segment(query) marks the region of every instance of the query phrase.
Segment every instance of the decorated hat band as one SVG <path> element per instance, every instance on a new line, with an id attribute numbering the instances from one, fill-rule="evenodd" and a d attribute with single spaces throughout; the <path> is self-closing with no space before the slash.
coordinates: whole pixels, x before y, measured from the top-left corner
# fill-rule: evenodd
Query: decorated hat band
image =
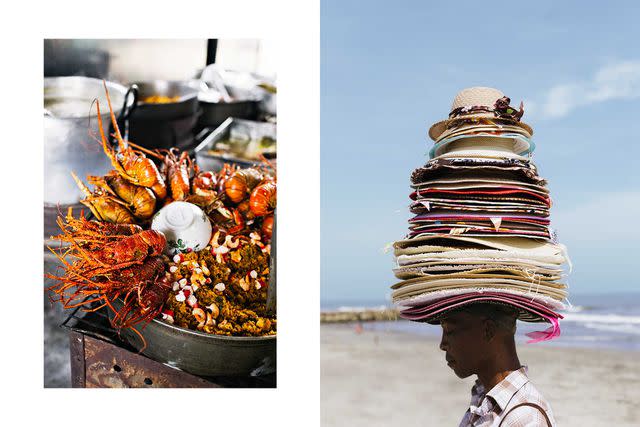
<path id="1" fill-rule="evenodd" d="M 511 100 L 500 91 L 494 88 L 482 87 L 473 87 L 462 90 L 455 96 L 447 119 L 438 122 L 431 126 L 429 133 L 430 138 L 436 141 L 446 130 L 460 125 L 462 121 L 465 125 L 470 123 L 481 124 L 488 120 L 498 121 L 504 124 L 514 126 L 521 128 L 531 136 L 533 132 L 532 128 L 521 121 L 524 113 L 524 107 L 522 101 L 517 109 L 510 105 Z"/>
<path id="2" fill-rule="evenodd" d="M 493 113 L 496 118 L 511 120 L 519 122 L 524 113 L 523 101 L 520 105 L 518 110 L 510 106 L 510 97 L 504 96 L 495 101 L 493 108 L 486 106 L 479 105 L 471 106 L 464 106 L 453 109 L 449 114 L 449 119 L 467 116 L 471 114 L 480 112 Z"/>

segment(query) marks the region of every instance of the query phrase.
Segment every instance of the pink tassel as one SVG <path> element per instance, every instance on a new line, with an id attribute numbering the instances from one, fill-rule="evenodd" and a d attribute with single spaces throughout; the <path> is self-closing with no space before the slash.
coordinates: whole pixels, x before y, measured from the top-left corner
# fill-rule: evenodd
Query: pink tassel
<path id="1" fill-rule="evenodd" d="M 531 340 L 527 341 L 527 344 L 534 343 L 542 341 L 551 340 L 559 336 L 560 336 L 560 328 L 558 319 L 551 317 L 543 316 L 550 322 L 552 326 L 547 329 L 543 331 L 534 331 L 526 334 L 527 337 L 532 338 Z"/>

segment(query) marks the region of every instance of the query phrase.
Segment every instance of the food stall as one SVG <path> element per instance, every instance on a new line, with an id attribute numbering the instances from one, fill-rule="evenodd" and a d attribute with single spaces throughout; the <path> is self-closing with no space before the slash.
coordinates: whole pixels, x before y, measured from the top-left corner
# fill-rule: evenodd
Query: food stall
<path id="1" fill-rule="evenodd" d="M 108 73 L 95 76 L 44 76 L 45 163 L 44 236 L 45 260 L 45 355 L 68 351 L 70 384 L 55 384 L 55 363 L 45 357 L 45 386 L 102 387 L 276 387 L 276 196 L 277 182 L 275 77 L 228 69 L 216 62 L 217 41 L 206 42 L 206 63 L 182 79 L 114 80 Z M 68 336 L 68 347 L 57 345 L 61 332 Z M 46 315 L 54 306 L 58 317 Z"/>

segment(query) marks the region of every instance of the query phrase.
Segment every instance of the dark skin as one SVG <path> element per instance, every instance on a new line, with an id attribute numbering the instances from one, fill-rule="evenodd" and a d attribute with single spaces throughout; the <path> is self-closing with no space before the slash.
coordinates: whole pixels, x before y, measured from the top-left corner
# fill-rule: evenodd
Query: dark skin
<path id="1" fill-rule="evenodd" d="M 516 350 L 514 333 L 500 328 L 494 320 L 478 315 L 462 311 L 453 313 L 441 321 L 443 333 L 440 345 L 440 349 L 446 352 L 446 360 L 459 378 L 466 378 L 475 373 L 487 392 L 512 372 L 521 367 Z"/>

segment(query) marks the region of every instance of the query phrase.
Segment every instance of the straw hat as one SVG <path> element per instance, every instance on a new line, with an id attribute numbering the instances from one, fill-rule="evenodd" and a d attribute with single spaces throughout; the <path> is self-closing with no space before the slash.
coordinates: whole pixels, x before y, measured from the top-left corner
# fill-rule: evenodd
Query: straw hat
<path id="1" fill-rule="evenodd" d="M 462 90 L 455 96 L 448 119 L 436 123 L 429 129 L 429 135 L 434 141 L 452 124 L 470 119 L 500 119 L 525 130 L 532 136 L 533 130 L 529 125 L 519 122 L 524 112 L 522 102 L 519 109 L 509 106 L 510 99 L 497 89 L 485 87 L 473 87 Z"/>
<path id="2" fill-rule="evenodd" d="M 535 150 L 535 145 L 532 140 L 521 135 L 515 134 L 505 133 L 501 135 L 484 134 L 470 135 L 462 135 L 437 141 L 430 150 L 429 154 L 431 158 L 438 157 L 449 154 L 454 154 L 458 156 L 462 156 L 464 152 L 471 150 L 476 152 L 482 157 L 495 157 L 497 154 L 500 157 L 518 157 L 522 156 L 522 160 L 528 160 L 523 156 L 527 155 Z"/>

